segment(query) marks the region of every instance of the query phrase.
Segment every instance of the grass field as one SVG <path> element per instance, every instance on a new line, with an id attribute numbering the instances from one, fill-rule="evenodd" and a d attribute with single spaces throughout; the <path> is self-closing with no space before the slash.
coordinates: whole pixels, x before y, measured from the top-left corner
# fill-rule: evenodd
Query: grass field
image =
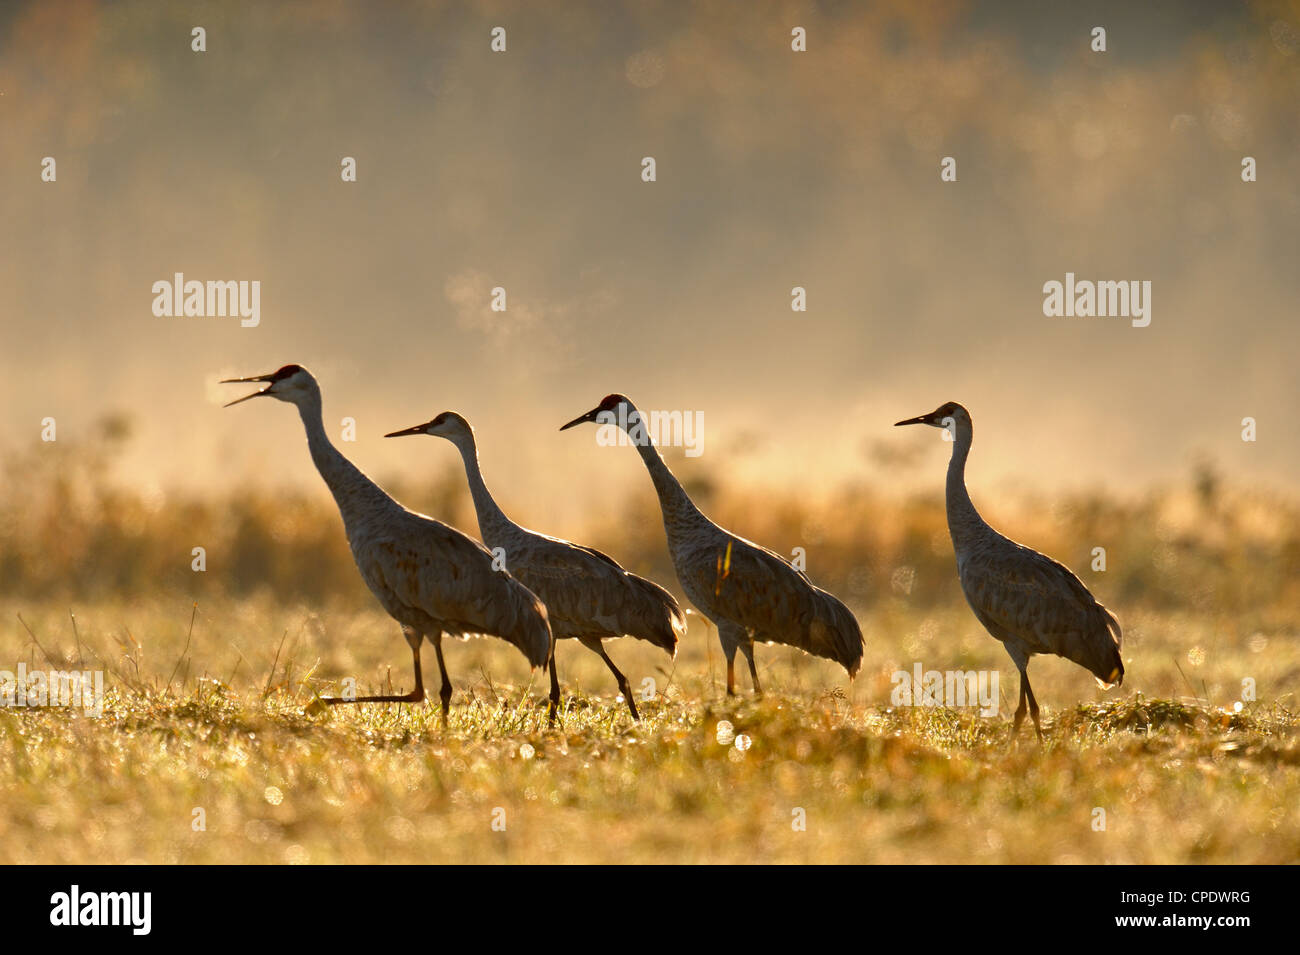
<path id="1" fill-rule="evenodd" d="M 990 522 L 1073 567 L 1124 624 L 1125 683 L 1105 693 L 1081 667 L 1057 658 L 1035 658 L 1029 670 L 1046 718 L 1041 746 L 1027 723 L 1014 746 L 1009 739 L 1019 680 L 1004 650 L 974 619 L 958 587 L 940 489 L 902 499 L 864 482 L 822 496 L 699 480 L 690 491 L 719 522 L 787 554 L 805 546 L 812 579 L 847 601 L 867 638 L 861 673 L 851 685 L 842 669 L 780 646 L 757 650 L 765 697 L 725 698 L 717 634 L 694 615 L 676 660 L 630 639 L 607 644 L 638 692 L 653 690 L 633 725 L 602 662 L 576 644 L 559 647 L 565 706 L 558 729 L 544 724 L 545 677 L 497 639 L 448 644 L 447 661 L 456 689 L 449 728 L 439 725 L 434 654 L 424 653 L 434 704 L 312 708 L 312 699 L 353 677 L 360 693 L 411 687 L 409 649 L 360 580 L 326 490 L 233 489 L 226 497 L 146 496 L 103 479 L 123 428 L 106 422 L 102 444 L 35 448 L 6 458 L 9 493 L 0 496 L 0 668 L 102 669 L 108 701 L 99 720 L 69 709 L 0 708 L 0 862 L 254 862 L 433 861 L 1292 862 L 1300 860 L 1300 501 L 1288 493 L 1224 485 L 1207 466 L 1181 487 L 1153 488 L 1132 500 L 1087 493 L 1048 499 L 988 493 Z M 653 495 L 628 494 L 624 511 L 595 509 L 588 527 L 558 527 L 528 512 L 517 519 L 607 550 L 630 569 L 675 588 Z M 998 671 L 1000 713 L 891 706 L 892 674 L 924 669 Z M 473 530 L 462 474 L 449 471 L 445 480 L 384 484 L 410 505 Z M 207 570 L 191 567 L 194 544 L 207 547 Z M 1107 569 L 1092 568 L 1094 546 L 1107 548 Z"/>
<path id="2" fill-rule="evenodd" d="M 410 688 L 409 655 L 393 623 L 378 610 L 320 612 L 249 598 L 203 606 L 190 630 L 191 607 L 178 601 L 104 603 L 77 610 L 76 631 L 65 606 L 15 604 L 3 637 L 5 656 L 31 666 L 105 668 L 108 699 L 98 720 L 68 709 L 0 708 L 0 862 L 889 862 L 1282 863 L 1300 860 L 1300 748 L 1294 695 L 1300 660 L 1293 634 L 1237 634 L 1214 618 L 1129 615 L 1125 686 L 1104 694 L 1084 671 L 1062 660 L 1037 658 L 1030 668 L 1045 715 L 1045 743 L 1037 744 L 1028 722 L 1012 745 L 1009 719 L 1017 694 L 1016 674 L 1000 646 L 959 610 L 922 616 L 895 605 L 860 614 L 868 642 L 863 671 L 851 686 L 841 670 L 778 647 L 759 648 L 765 696 L 725 699 L 716 636 L 695 617 L 677 661 L 625 639 L 609 645 L 636 688 L 651 677 L 657 690 L 633 725 L 600 661 L 579 646 L 560 645 L 565 701 L 560 727 L 546 728 L 543 677 L 497 640 L 449 644 L 447 661 L 457 688 L 449 728 L 441 728 L 436 704 L 313 708 L 313 696 L 347 674 L 366 687 Z M 997 668 L 1001 677 L 1002 714 L 985 719 L 971 709 L 890 707 L 890 672 L 915 660 L 937 667 Z M 1243 676 L 1255 679 L 1260 699 L 1235 710 Z M 426 678 L 437 687 L 436 663 L 426 653 Z"/>

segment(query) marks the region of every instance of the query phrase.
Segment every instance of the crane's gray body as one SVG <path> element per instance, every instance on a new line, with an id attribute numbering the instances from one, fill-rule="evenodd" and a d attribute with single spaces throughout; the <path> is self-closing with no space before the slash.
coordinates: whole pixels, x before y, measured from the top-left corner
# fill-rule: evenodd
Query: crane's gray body
<path id="1" fill-rule="evenodd" d="M 665 529 L 671 557 L 680 583 L 689 600 L 717 627 L 724 647 L 741 645 L 745 641 L 788 645 L 842 664 L 851 677 L 857 673 L 863 651 L 863 638 L 857 621 L 841 601 L 812 583 L 807 576 L 771 550 L 723 529 L 697 511 L 692 517 L 675 507 L 664 512 Z"/>
<path id="2" fill-rule="evenodd" d="M 1094 598 L 1077 576 L 1061 564 L 994 531 L 978 514 L 965 487 L 964 470 L 974 436 L 967 414 L 964 424 L 958 419 L 946 485 L 946 510 L 962 589 L 977 618 L 993 636 L 1001 641 L 1022 673 L 1033 654 L 1052 654 L 1073 660 L 1107 684 L 1121 681 L 1124 672 L 1119 650 L 1123 636 L 1115 616 Z"/>
<path id="3" fill-rule="evenodd" d="M 506 569 L 545 602 L 554 638 L 593 641 L 626 635 L 650 642 L 673 655 L 685 628 L 685 618 L 675 599 L 661 587 L 626 570 L 603 552 L 523 528 L 505 515 L 490 494 L 482 474 L 472 429 L 462 416 L 447 411 L 434 420 L 446 422 L 442 430 L 431 432 L 450 440 L 461 453 L 482 537 L 490 549 L 503 552 Z"/>
<path id="4" fill-rule="evenodd" d="M 943 429 L 954 442 L 946 480 L 946 511 L 962 590 L 975 615 L 988 632 L 1002 642 L 1020 673 L 1020 696 L 1013 722 L 1012 737 L 1016 737 L 1027 707 L 1040 740 L 1039 710 L 1027 673 L 1028 660 L 1035 654 L 1053 654 L 1069 659 L 1088 669 L 1104 686 L 1123 682 L 1124 670 L 1121 655 L 1122 632 L 1115 616 L 1094 598 L 1078 578 L 1063 565 L 994 531 L 977 513 L 966 488 L 964 471 L 973 440 L 973 423 L 969 412 L 957 402 L 947 402 L 931 413 L 899 422 L 895 426 L 920 424 Z"/>
<path id="5" fill-rule="evenodd" d="M 719 638 L 729 662 L 739 647 L 751 661 L 753 642 L 785 644 L 840 663 L 852 678 L 859 668 L 864 644 L 861 630 L 852 613 L 841 601 L 813 584 L 808 577 L 776 553 L 723 529 L 701 514 L 639 423 L 640 414 L 626 397 L 610 395 L 627 406 L 621 411 L 609 410 L 613 420 L 629 424 L 625 429 L 646 465 L 659 498 L 669 552 L 682 589 L 690 601 L 718 628 Z"/>

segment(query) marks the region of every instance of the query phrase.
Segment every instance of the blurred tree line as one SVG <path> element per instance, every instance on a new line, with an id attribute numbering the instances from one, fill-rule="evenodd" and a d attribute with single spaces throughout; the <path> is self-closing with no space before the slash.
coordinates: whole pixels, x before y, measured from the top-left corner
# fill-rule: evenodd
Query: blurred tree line
<path id="1" fill-rule="evenodd" d="M 128 421 L 108 416 L 88 442 L 39 444 L 5 456 L 0 494 L 0 594 L 26 600 L 124 598 L 169 591 L 192 596 L 273 594 L 277 599 L 368 606 L 372 599 L 355 571 L 336 509 L 322 487 L 315 493 L 237 489 L 218 495 L 151 494 L 116 485 L 105 476 L 129 435 Z M 1294 498 L 1225 486 L 1209 465 L 1201 464 L 1183 486 L 1151 491 L 1124 502 L 1097 494 L 1003 499 L 976 492 L 977 504 L 993 526 L 1071 567 L 1103 601 L 1118 608 L 1237 613 L 1246 625 L 1294 626 L 1300 609 L 1300 503 Z M 927 493 L 900 499 L 865 481 L 840 487 L 815 502 L 795 487 L 775 494 L 719 486 L 705 477 L 687 485 L 703 510 L 721 524 L 790 557 L 803 547 L 810 578 L 858 609 L 896 600 L 924 608 L 963 604 L 946 525 L 940 481 Z M 586 527 L 551 528 L 540 515 L 516 514 L 520 522 L 601 548 L 634 570 L 677 590 L 654 495 L 647 492 L 624 499 L 617 510 L 591 513 Z M 387 487 L 398 499 L 475 534 L 477 527 L 460 469 L 450 467 L 437 479 Z M 205 547 L 206 572 L 192 570 L 195 546 Z M 1105 549 L 1105 571 L 1098 572 L 1095 548 Z"/>

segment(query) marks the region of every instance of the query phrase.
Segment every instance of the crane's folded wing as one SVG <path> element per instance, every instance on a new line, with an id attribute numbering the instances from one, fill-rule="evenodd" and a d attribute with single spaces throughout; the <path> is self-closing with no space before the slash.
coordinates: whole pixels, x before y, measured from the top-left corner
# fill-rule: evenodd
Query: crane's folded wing
<path id="1" fill-rule="evenodd" d="M 994 636 L 1005 641 L 1018 641 L 1031 653 L 1048 653 L 1065 657 L 1090 670 L 1101 679 L 1113 682 L 1123 672 L 1117 656 L 1122 633 L 1113 615 L 1094 598 L 1077 576 L 1059 562 L 1021 545 L 1013 544 L 1014 549 L 1005 547 L 972 554 L 960 567 L 962 588 L 975 613 Z"/>

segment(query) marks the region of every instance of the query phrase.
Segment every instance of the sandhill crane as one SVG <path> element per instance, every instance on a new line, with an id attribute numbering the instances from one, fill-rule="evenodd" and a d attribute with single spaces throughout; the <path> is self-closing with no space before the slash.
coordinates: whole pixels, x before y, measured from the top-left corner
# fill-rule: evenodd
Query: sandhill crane
<path id="1" fill-rule="evenodd" d="M 442 652 L 442 635 L 464 638 L 475 635 L 495 635 L 517 646 L 534 668 L 548 664 L 552 641 L 545 608 L 539 599 L 511 575 L 494 570 L 492 554 L 478 542 L 450 526 L 402 507 L 341 454 L 330 441 L 323 427 L 321 393 L 315 378 L 299 365 L 287 365 L 272 374 L 227 380 L 222 383 L 266 382 L 268 386 L 226 406 L 266 395 L 296 405 L 305 428 L 311 457 L 338 505 L 354 560 L 364 580 L 387 612 L 398 621 L 413 653 L 415 688 L 408 694 L 323 699 L 323 703 L 418 702 L 424 699 L 420 653 L 422 638 L 433 643 L 442 678 L 441 692 L 442 720 L 446 724 L 452 690 Z M 550 712 L 553 717 L 558 705 L 558 682 L 552 668 Z"/>
<path id="2" fill-rule="evenodd" d="M 561 431 L 585 422 L 621 426 L 642 457 L 658 495 L 670 553 L 680 583 L 689 600 L 716 626 L 727 663 L 727 693 L 735 695 L 734 658 L 738 647 L 747 659 L 755 693 L 761 693 L 752 650 L 755 641 L 785 644 L 840 663 L 852 678 L 860 666 L 864 641 L 856 619 L 842 602 L 817 586 L 776 553 L 718 527 L 698 510 L 654 446 L 639 412 L 628 398 L 614 393 L 589 412 L 562 426 Z"/>
<path id="3" fill-rule="evenodd" d="M 661 587 L 627 571 L 603 552 L 528 530 L 510 520 L 498 506 L 487 488 L 481 471 L 473 429 L 460 414 L 447 410 L 424 424 L 391 433 L 385 437 L 425 434 L 445 438 L 460 451 L 483 540 L 493 551 L 502 550 L 507 570 L 545 602 L 555 640 L 574 638 L 600 657 L 613 674 L 634 720 L 639 719 L 630 684 L 605 651 L 601 640 L 628 635 L 647 641 L 674 656 L 679 636 L 685 634 L 685 617 L 673 597 Z"/>
<path id="4" fill-rule="evenodd" d="M 896 426 L 922 424 L 950 430 L 954 443 L 947 474 L 945 507 L 962 589 L 977 618 L 993 636 L 1002 642 L 1020 672 L 1020 695 L 1013 726 L 1013 738 L 1018 732 L 1028 705 L 1038 737 L 1042 739 L 1038 706 L 1028 679 L 1027 667 L 1030 656 L 1049 653 L 1067 658 L 1089 670 L 1105 687 L 1122 683 L 1124 670 L 1120 652 L 1122 633 L 1116 617 L 1094 598 L 1077 576 L 1061 564 L 994 531 L 978 514 L 965 487 L 964 469 L 973 439 L 972 418 L 962 405 L 950 401 L 929 414 L 898 422 Z"/>

